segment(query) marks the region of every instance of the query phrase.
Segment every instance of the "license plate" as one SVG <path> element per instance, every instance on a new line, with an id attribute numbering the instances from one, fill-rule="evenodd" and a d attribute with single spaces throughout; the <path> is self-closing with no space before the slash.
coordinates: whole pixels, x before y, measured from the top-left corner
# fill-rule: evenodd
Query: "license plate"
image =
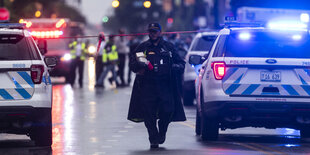
<path id="1" fill-rule="evenodd" d="M 272 72 L 262 71 L 260 75 L 261 82 L 262 81 L 276 82 L 280 82 L 281 80 L 281 72 L 277 71 Z"/>

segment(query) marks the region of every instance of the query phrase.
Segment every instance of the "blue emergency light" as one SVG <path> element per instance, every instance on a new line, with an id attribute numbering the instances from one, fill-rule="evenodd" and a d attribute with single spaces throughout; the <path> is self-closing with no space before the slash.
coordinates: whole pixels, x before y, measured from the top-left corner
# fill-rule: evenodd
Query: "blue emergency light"
<path id="1" fill-rule="evenodd" d="M 308 25 L 304 23 L 297 21 L 270 21 L 269 23 L 268 21 L 267 28 L 278 30 L 303 30 L 307 31 L 308 29 Z"/>

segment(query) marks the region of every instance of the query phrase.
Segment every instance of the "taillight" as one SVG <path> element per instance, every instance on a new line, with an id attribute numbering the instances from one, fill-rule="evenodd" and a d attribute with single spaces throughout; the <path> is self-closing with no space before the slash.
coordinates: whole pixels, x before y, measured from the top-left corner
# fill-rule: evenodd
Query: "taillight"
<path id="1" fill-rule="evenodd" d="M 222 80 L 226 72 L 226 67 L 225 62 L 212 62 L 211 64 L 212 70 L 213 68 L 214 75 L 217 80 Z"/>
<path id="2" fill-rule="evenodd" d="M 40 84 L 42 81 L 43 74 L 44 70 L 44 66 L 42 65 L 31 65 L 31 76 L 32 80 L 34 83 L 35 84 Z"/>

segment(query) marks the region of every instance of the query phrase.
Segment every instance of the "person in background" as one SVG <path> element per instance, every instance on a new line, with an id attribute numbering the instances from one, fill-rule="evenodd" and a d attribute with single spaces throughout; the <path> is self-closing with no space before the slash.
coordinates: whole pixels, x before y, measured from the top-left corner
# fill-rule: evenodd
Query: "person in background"
<path id="1" fill-rule="evenodd" d="M 185 39 L 184 43 L 185 41 L 184 45 L 184 49 L 187 51 L 189 50 L 193 37 L 190 35 L 188 35 Z"/>
<path id="2" fill-rule="evenodd" d="M 130 53 L 133 53 L 138 46 L 140 42 L 139 38 L 135 36 L 132 36 L 130 39 L 128 44 Z M 129 65 L 128 63 L 128 68 L 129 68 L 128 72 L 127 81 L 127 86 L 130 86 L 131 82 L 131 72 L 132 72 L 129 66 Z"/>
<path id="3" fill-rule="evenodd" d="M 78 81 L 81 89 L 83 86 L 83 80 L 84 66 L 84 62 L 86 58 L 87 52 L 86 44 L 79 38 L 70 43 L 69 45 L 71 56 L 72 60 L 71 58 L 70 75 L 70 83 L 72 87 L 74 86 L 76 75 L 76 69 L 78 69 L 79 79 Z"/>
<path id="4" fill-rule="evenodd" d="M 116 82 L 117 75 L 116 74 L 115 68 L 118 61 L 118 55 L 117 48 L 114 42 L 114 36 L 110 36 L 108 41 L 105 46 L 102 55 L 102 61 L 104 66 L 102 72 L 99 77 L 96 83 L 95 87 L 104 87 L 104 80 L 106 77 L 109 71 L 113 72 L 112 73 L 112 79 Z"/>
<path id="5" fill-rule="evenodd" d="M 126 85 L 124 77 L 124 74 L 126 58 L 129 53 L 128 46 L 128 42 L 124 36 L 119 36 L 115 42 L 116 46 L 118 51 L 119 57 L 118 69 L 117 74 L 121 81 L 119 85 L 121 87 L 127 86 Z M 120 28 L 119 33 L 121 35 L 125 34 L 125 32 L 122 28 L 121 30 Z"/>
<path id="6" fill-rule="evenodd" d="M 97 54 L 95 67 L 96 81 L 98 81 L 99 77 L 102 72 L 103 68 L 103 65 L 102 56 L 105 45 L 104 35 L 98 37 L 104 37 L 102 38 L 103 40 L 101 42 L 100 48 Z"/>

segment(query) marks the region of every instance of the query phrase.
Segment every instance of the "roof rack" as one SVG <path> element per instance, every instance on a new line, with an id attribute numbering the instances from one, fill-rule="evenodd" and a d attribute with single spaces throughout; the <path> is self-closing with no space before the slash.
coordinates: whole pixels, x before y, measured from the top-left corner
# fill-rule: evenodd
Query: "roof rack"
<path id="1" fill-rule="evenodd" d="M 0 28 L 16 29 L 24 29 L 25 28 L 25 24 L 23 23 L 0 23 Z"/>

